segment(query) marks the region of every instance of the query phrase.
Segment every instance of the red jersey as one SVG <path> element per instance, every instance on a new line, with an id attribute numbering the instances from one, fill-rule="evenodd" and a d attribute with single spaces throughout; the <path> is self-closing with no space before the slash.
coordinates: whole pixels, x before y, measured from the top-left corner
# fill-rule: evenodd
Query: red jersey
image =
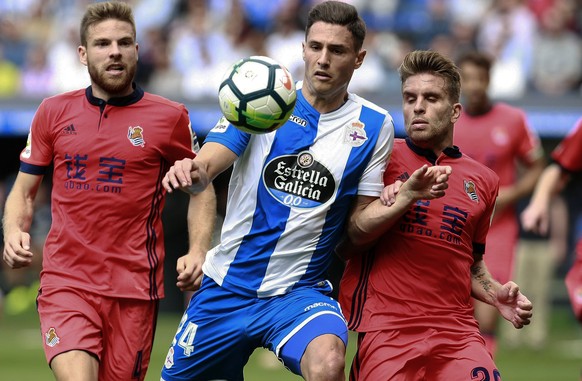
<path id="1" fill-rule="evenodd" d="M 448 148 L 437 158 L 433 153 L 415 146 L 408 140 L 396 139 L 394 145 L 394 150 L 384 176 L 384 184 L 390 184 L 398 180 L 404 180 L 418 168 L 425 164 L 450 165 L 453 169 L 445 197 L 433 200 L 419 200 L 378 241 L 372 250 L 348 261 L 340 287 L 340 301 L 350 329 L 361 332 L 410 327 L 432 327 L 460 331 L 479 328 L 474 318 L 471 300 L 471 279 L 470 268 L 474 262 L 473 253 L 484 253 L 486 237 L 498 189 L 498 177 L 489 169 L 454 148 Z"/>
<path id="2" fill-rule="evenodd" d="M 553 151 L 551 155 L 552 159 L 561 166 L 561 167 L 570 172 L 578 172 L 582 171 L 582 118 L 577 121 L 575 126 Z"/>
<path id="3" fill-rule="evenodd" d="M 499 176 L 501 188 L 512 185 L 516 182 L 518 174 L 517 163 L 529 166 L 543 155 L 543 150 L 538 136 L 529 125 L 525 113 L 519 109 L 504 103 L 496 103 L 489 112 L 474 117 L 463 111 L 454 126 L 454 143 L 467 155 L 490 168 Z M 517 225 L 515 207 L 508 207 L 502 212 L 502 216 L 495 216 L 513 219 Z"/>
<path id="4" fill-rule="evenodd" d="M 565 170 L 573 173 L 578 172 L 582 172 L 582 118 L 576 122 L 574 127 L 552 152 L 551 158 Z M 582 238 L 577 242 L 576 250 L 579 256 L 582 256 Z"/>
<path id="5" fill-rule="evenodd" d="M 174 161 L 186 157 L 194 157 L 198 144 L 191 130 L 188 113 L 184 106 L 136 88 L 130 96 L 103 101 L 94 97 L 90 87 L 45 99 L 39 107 L 33 119 L 27 145 L 21 154 L 21 172 L 43 175 L 48 166 L 53 164 L 52 193 L 52 225 L 44 247 L 41 286 L 72 287 L 112 297 L 156 300 L 164 296 L 163 281 L 164 239 L 161 218 L 165 193 L 160 181 Z"/>

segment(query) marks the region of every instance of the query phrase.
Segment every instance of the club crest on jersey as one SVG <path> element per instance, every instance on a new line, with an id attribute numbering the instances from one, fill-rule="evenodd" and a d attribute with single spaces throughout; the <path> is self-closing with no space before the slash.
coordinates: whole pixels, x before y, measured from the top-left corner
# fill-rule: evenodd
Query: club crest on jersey
<path id="1" fill-rule="evenodd" d="M 358 147 L 364 144 L 367 139 L 367 135 L 365 129 L 365 124 L 358 120 L 350 123 L 346 126 L 344 138 L 344 142 L 354 147 Z"/>
<path id="2" fill-rule="evenodd" d="M 164 364 L 165 368 L 167 369 L 171 368 L 174 364 L 174 348 L 172 347 L 171 346 L 167 354 Z"/>
<path id="3" fill-rule="evenodd" d="M 128 138 L 130 142 L 131 142 L 133 146 L 139 146 L 143 147 L 145 146 L 145 142 L 143 134 L 143 128 L 139 126 L 134 127 L 130 126 L 128 129 Z"/>
<path id="4" fill-rule="evenodd" d="M 477 194 L 476 187 L 474 182 L 470 180 L 464 180 L 464 188 L 466 193 L 472 201 L 479 202 L 479 198 Z"/>
<path id="5" fill-rule="evenodd" d="M 56 345 L 60 342 L 60 338 L 58 336 L 54 327 L 51 327 L 45 334 L 46 341 L 46 345 L 50 347 L 54 347 Z"/>
<path id="6" fill-rule="evenodd" d="M 307 208 L 313 208 L 324 204 L 330 200 L 335 192 L 336 188 L 336 182 L 330 171 L 322 164 L 317 161 L 311 152 L 307 151 L 303 151 L 296 155 L 278 156 L 265 165 L 263 172 L 263 182 L 270 195 L 279 202 L 290 207 Z"/>

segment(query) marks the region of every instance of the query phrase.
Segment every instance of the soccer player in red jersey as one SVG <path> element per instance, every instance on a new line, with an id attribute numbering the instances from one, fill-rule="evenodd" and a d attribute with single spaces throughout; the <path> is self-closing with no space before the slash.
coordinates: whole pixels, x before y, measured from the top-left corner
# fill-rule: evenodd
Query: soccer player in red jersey
<path id="1" fill-rule="evenodd" d="M 542 148 L 538 136 L 530 127 L 524 111 L 503 102 L 495 102 L 488 97 L 488 89 L 492 62 L 488 56 L 477 52 L 469 52 L 458 59 L 457 64 L 461 73 L 462 112 L 454 127 L 454 142 L 464 153 L 493 170 L 499 177 L 499 193 L 496 201 L 495 212 L 488 235 L 486 256 L 488 268 L 494 278 L 503 284 L 512 278 L 516 248 L 519 237 L 519 221 L 515 206 L 518 201 L 532 192 L 536 182 L 544 167 L 545 162 Z M 499 318 L 497 310 L 489 304 L 474 300 L 475 315 L 490 352 L 494 357 L 496 345 L 496 334 Z"/>
<path id="2" fill-rule="evenodd" d="M 340 285 L 340 302 L 351 329 L 358 332 L 358 348 L 350 374 L 350 380 L 438 380 L 499 379 L 499 372 L 487 350 L 473 314 L 471 295 L 495 306 L 517 329 L 530 322 L 532 305 L 513 281 L 502 285 L 492 278 L 483 260 L 485 241 L 498 190 L 498 178 L 493 171 L 463 154 L 453 143 L 453 127 L 460 114 L 460 74 L 452 61 L 433 51 L 413 51 L 406 56 L 399 70 L 402 82 L 403 112 L 407 139 L 397 139 L 384 176 L 384 184 L 404 182 L 394 195 L 387 186 L 381 198 L 359 213 L 353 213 L 348 225 L 346 238 L 337 248 L 338 254 L 347 260 L 345 272 Z M 437 198 L 422 189 L 423 178 L 432 170 L 436 171 L 436 182 L 448 172 L 446 195 Z"/>
<path id="3" fill-rule="evenodd" d="M 195 156 L 198 144 L 191 130 L 188 113 L 183 105 L 143 91 L 133 83 L 138 57 L 135 24 L 131 8 L 124 2 L 101 2 L 89 5 L 81 23 L 81 44 L 78 48 L 79 59 L 88 69 L 92 81 L 89 87 L 44 99 L 34 116 L 27 145 L 20 155 L 21 165 L 16 181 L 7 199 L 3 221 L 5 246 L 2 259 L 13 269 L 27 267 L 31 262 L 29 230 L 34 211 L 35 196 L 46 171 L 52 164 L 52 226 L 45 243 L 38 299 L 38 309 L 46 358 L 57 380 L 143 380 L 150 360 L 159 300 L 164 296 L 163 281 L 164 239 L 161 220 L 165 191 L 160 184 L 162 176 L 176 160 Z M 210 217 L 215 206 L 214 190 L 210 189 L 191 199 L 188 223 L 191 229 L 194 225 L 199 235 L 191 234 L 190 252 L 178 260 L 178 288 L 193 289 L 200 283 L 200 265 L 210 243 L 205 241 L 212 229 L 212 218 L 196 219 L 199 212 Z"/>
<path id="4" fill-rule="evenodd" d="M 533 231 L 540 234 L 547 234 L 549 227 L 550 205 L 551 198 L 561 191 L 573 176 L 580 176 L 582 172 L 582 119 L 579 119 L 571 131 L 551 153 L 552 163 L 546 167 L 539 179 L 530 203 L 522 213 L 521 218 L 524 229 Z M 566 277 L 566 283 L 572 307 L 578 320 L 582 323 L 582 238 L 576 243 L 576 258 Z"/>

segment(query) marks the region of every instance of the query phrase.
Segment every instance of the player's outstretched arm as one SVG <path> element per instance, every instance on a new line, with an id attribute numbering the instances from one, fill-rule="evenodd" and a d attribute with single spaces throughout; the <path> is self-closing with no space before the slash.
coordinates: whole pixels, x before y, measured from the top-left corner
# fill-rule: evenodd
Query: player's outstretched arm
<path id="1" fill-rule="evenodd" d="M 29 231 L 32 222 L 34 211 L 34 201 L 43 177 L 19 172 L 11 191 L 8 196 L 5 206 L 3 221 L 4 242 L 3 259 L 8 266 L 14 269 L 29 266 L 32 262 L 33 253 L 29 250 L 31 245 Z"/>
<path id="2" fill-rule="evenodd" d="M 527 231 L 532 231 L 539 234 L 547 234 L 549 226 L 549 208 L 550 202 L 553 196 L 561 191 L 568 179 L 568 175 L 562 171 L 559 165 L 555 164 L 550 164 L 543 172 L 539 179 L 530 202 L 521 214 L 520 218 L 524 228 Z"/>
<path id="3" fill-rule="evenodd" d="M 186 158 L 181 160 L 176 161 L 163 178 L 162 183 L 163 187 L 170 193 L 175 189 L 179 189 L 189 193 L 200 193 L 210 184 L 212 180 L 222 172 L 231 166 L 237 158 L 236 154 L 226 147 L 218 143 L 214 143 L 210 142 L 203 145 L 195 159 Z"/>
<path id="4" fill-rule="evenodd" d="M 448 179 L 452 172 L 451 166 L 436 166 L 430 167 L 425 165 L 415 171 L 407 181 L 400 186 L 393 203 L 386 203 L 384 199 L 359 196 L 350 214 L 347 226 L 347 232 L 336 249 L 336 253 L 344 259 L 348 259 L 357 253 L 362 252 L 368 248 L 385 232 L 417 201 L 423 199 L 428 200 L 443 197 L 448 186 Z"/>
<path id="5" fill-rule="evenodd" d="M 510 281 L 503 285 L 493 279 L 482 259 L 475 262 L 471 269 L 472 281 L 472 296 L 497 308 L 502 316 L 508 321 L 512 323 L 514 327 L 519 329 L 531 323 L 533 306 L 526 296 L 521 293 L 517 284 Z"/>
<path id="6" fill-rule="evenodd" d="M 191 194 L 189 203 L 188 216 L 189 250 L 187 254 L 179 258 L 177 262 L 177 287 L 183 291 L 196 291 L 200 286 L 202 278 L 202 268 L 207 252 L 210 248 L 213 232 L 215 227 L 216 215 L 216 196 L 212 182 L 205 190 L 197 194 Z"/>

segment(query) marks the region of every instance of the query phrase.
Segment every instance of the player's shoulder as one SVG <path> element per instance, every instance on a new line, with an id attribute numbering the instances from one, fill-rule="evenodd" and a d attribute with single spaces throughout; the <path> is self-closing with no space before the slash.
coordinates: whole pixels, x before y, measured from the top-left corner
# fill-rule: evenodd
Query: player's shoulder
<path id="1" fill-rule="evenodd" d="M 183 103 L 169 99 L 160 95 L 155 94 L 147 92 L 144 92 L 143 101 L 148 102 L 154 104 L 158 107 L 166 108 L 169 110 L 175 110 L 181 112 L 186 109 L 185 105 Z"/>
<path id="2" fill-rule="evenodd" d="M 492 182 L 497 182 L 499 178 L 496 172 L 491 169 L 485 165 L 474 159 L 465 153 L 461 152 L 460 160 L 462 161 L 462 166 L 460 166 L 461 170 L 466 173 L 478 175 L 483 178 L 490 180 Z M 454 171 L 458 171 L 455 168 Z"/>
<path id="3" fill-rule="evenodd" d="M 506 117 L 512 115 L 518 117 L 525 117 L 526 114 L 524 110 L 518 107 L 505 102 L 496 102 L 493 106 L 493 107 L 492 111 L 500 115 L 501 116 Z"/>
<path id="4" fill-rule="evenodd" d="M 85 96 L 85 89 L 77 89 L 47 97 L 43 99 L 42 103 L 45 107 L 49 107 L 53 108 L 62 106 L 76 100 L 83 100 Z"/>

